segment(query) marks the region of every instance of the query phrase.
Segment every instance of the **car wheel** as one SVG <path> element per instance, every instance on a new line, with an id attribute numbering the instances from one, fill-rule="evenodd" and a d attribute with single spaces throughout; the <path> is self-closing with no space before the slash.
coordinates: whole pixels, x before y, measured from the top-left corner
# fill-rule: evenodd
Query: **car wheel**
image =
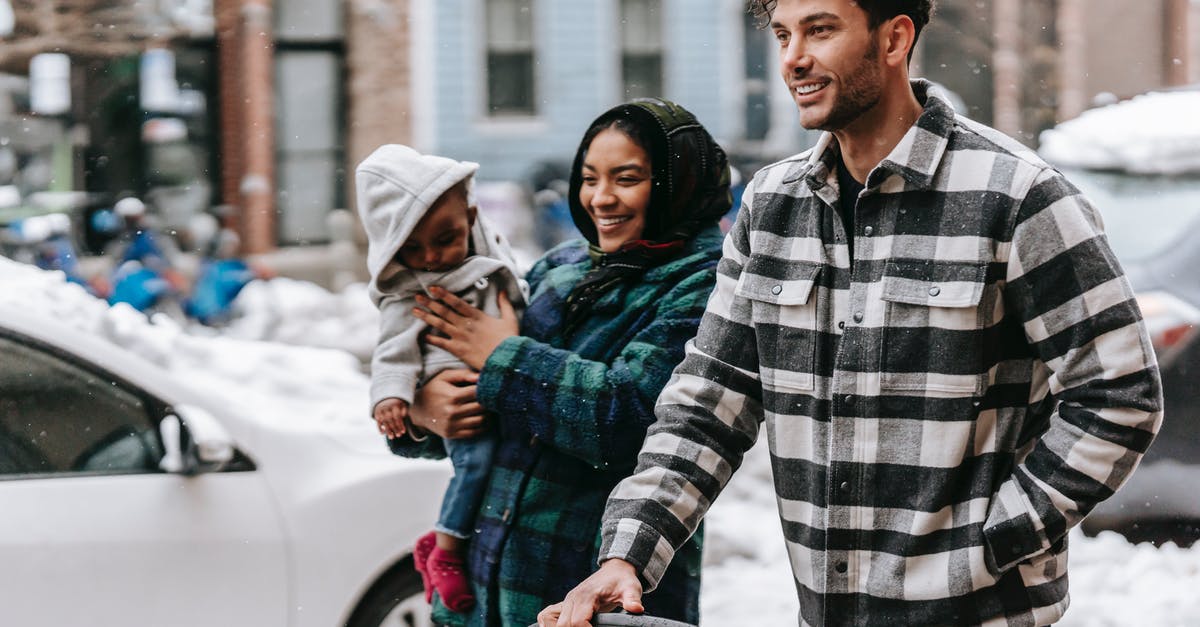
<path id="1" fill-rule="evenodd" d="M 431 627 L 435 624 L 431 620 L 430 605 L 425 602 L 422 583 L 419 574 L 411 567 L 411 560 L 404 560 L 373 585 L 365 595 L 348 622 L 346 627 Z"/>

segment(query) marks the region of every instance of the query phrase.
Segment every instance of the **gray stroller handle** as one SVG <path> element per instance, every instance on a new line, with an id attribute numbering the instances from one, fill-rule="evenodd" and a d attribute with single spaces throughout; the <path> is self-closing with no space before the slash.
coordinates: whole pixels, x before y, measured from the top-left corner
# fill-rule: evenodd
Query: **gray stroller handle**
<path id="1" fill-rule="evenodd" d="M 599 613 L 594 615 L 591 622 L 594 627 L 696 627 L 689 623 L 685 623 L 669 619 L 643 615 L 623 613 Z M 536 623 L 530 627 L 537 627 Z"/>

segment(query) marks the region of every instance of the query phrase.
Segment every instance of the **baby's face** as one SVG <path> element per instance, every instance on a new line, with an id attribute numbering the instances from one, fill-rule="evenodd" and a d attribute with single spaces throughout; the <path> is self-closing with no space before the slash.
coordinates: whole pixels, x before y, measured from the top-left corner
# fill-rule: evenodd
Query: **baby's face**
<path id="1" fill-rule="evenodd" d="M 397 254 L 396 259 L 407 268 L 429 271 L 447 271 L 462 263 L 469 254 L 469 233 L 475 217 L 475 208 L 468 206 L 464 195 L 453 188 L 439 198 L 416 226 Z"/>

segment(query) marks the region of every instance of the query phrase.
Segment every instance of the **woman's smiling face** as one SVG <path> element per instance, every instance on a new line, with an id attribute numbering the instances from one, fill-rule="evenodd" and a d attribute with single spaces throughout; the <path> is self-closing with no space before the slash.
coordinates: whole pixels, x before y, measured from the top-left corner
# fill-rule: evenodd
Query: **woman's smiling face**
<path id="1" fill-rule="evenodd" d="M 649 205 L 652 191 L 651 163 L 647 152 L 622 131 L 609 127 L 595 136 L 588 147 L 582 167 L 582 183 L 579 193 L 579 201 L 592 220 L 597 232 L 599 247 L 605 252 L 614 252 L 627 242 L 642 238 L 645 229 L 647 209 Z"/>

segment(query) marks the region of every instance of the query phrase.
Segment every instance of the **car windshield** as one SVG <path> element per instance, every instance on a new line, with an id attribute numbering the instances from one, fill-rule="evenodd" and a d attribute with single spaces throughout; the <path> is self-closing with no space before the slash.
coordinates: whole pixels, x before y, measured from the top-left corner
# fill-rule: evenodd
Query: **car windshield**
<path id="1" fill-rule="evenodd" d="M 1079 170 L 1065 170 L 1066 175 L 1100 211 L 1104 221 L 1106 235 L 1116 255 L 1125 262 L 1150 257 L 1167 248 L 1191 226 L 1200 220 L 1200 176 L 1176 177 L 1131 174 L 1118 172 Z"/>

